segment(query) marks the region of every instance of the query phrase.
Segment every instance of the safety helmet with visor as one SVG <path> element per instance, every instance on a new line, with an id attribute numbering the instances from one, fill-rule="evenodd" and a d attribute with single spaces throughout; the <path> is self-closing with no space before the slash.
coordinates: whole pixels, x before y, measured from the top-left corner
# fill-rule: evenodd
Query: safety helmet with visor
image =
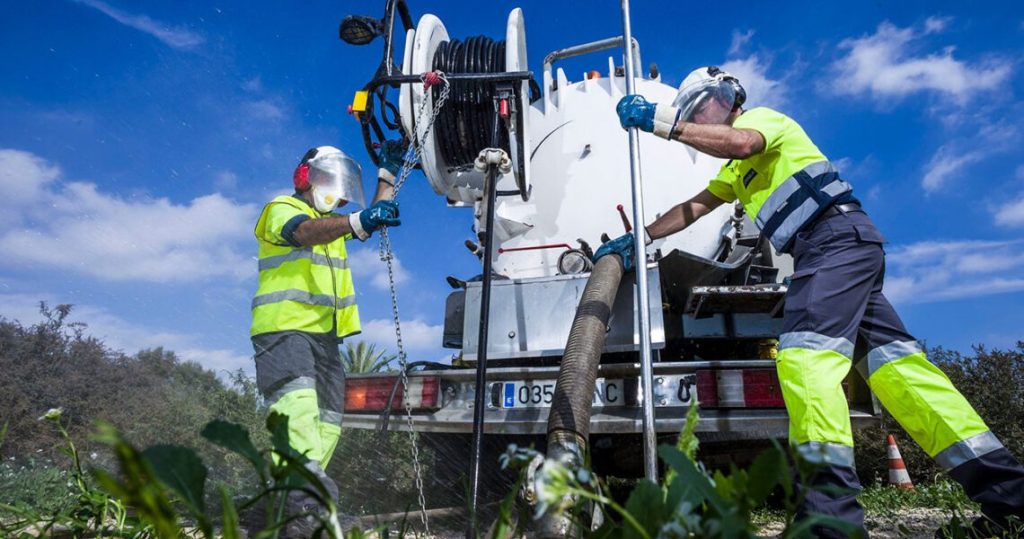
<path id="1" fill-rule="evenodd" d="M 746 94 L 736 77 L 716 66 L 706 66 L 692 71 L 681 84 L 673 105 L 681 111 L 680 119 L 684 121 L 703 124 L 720 124 L 725 123 L 731 112 L 744 103 Z"/>
<path id="2" fill-rule="evenodd" d="M 309 150 L 303 157 L 294 174 L 294 183 L 296 190 L 303 192 L 310 191 L 314 207 L 319 213 L 329 213 L 341 205 L 352 203 L 365 208 L 365 201 L 359 164 L 339 149 L 331 146 L 322 146 Z"/>

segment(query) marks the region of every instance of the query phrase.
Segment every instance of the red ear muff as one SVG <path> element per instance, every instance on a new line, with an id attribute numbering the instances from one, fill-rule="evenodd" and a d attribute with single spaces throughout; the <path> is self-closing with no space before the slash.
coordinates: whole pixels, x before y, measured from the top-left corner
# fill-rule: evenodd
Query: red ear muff
<path id="1" fill-rule="evenodd" d="M 297 191 L 304 192 L 310 188 L 309 177 L 309 161 L 315 157 L 318 153 L 317 148 L 310 148 L 304 155 L 299 164 L 296 168 L 293 174 L 293 182 Z"/>
<path id="2" fill-rule="evenodd" d="M 309 164 L 304 163 L 296 167 L 293 176 L 293 180 L 296 190 L 303 192 L 309 189 L 310 186 L 308 177 L 309 173 Z"/>

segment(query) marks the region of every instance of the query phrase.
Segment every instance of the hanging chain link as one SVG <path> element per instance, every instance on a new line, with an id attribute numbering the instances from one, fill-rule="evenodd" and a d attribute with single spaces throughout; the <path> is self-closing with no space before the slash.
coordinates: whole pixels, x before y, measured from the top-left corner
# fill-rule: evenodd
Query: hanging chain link
<path id="1" fill-rule="evenodd" d="M 411 400 L 409 396 L 408 364 L 403 342 L 395 281 L 392 249 L 387 227 L 381 227 L 380 232 L 380 259 L 386 263 L 396 337 L 401 380 L 403 388 L 403 399 L 411 447 L 421 520 L 425 533 L 429 535 L 429 529 L 418 445 L 418 436 L 414 428 Z M 423 143 L 450 93 L 450 85 L 442 72 L 424 73 L 422 78 L 425 87 L 423 100 L 416 115 L 416 133 L 404 155 L 402 167 L 395 179 L 392 200 L 396 199 L 400 189 L 416 164 L 422 159 Z M 442 85 L 441 91 L 425 123 L 424 122 L 430 97 L 430 86 L 436 84 Z M 420 126 L 424 127 L 420 133 Z"/>

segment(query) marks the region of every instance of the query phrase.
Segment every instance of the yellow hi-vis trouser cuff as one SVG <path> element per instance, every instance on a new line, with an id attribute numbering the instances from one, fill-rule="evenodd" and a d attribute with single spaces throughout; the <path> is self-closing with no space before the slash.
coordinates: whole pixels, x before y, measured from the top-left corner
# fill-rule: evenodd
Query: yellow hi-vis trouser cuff
<path id="1" fill-rule="evenodd" d="M 915 342 L 895 342 L 872 350 L 867 356 L 868 382 L 869 386 L 887 410 L 921 447 L 926 453 L 948 469 L 962 463 L 950 453 L 950 458 L 940 458 L 945 450 L 988 432 L 988 427 L 944 373 L 927 360 L 925 354 Z"/>
<path id="2" fill-rule="evenodd" d="M 853 447 L 853 440 L 847 400 L 842 384 L 852 365 L 851 359 L 834 350 L 792 347 L 780 350 L 777 361 L 777 372 L 789 418 L 789 436 L 791 444 L 797 446 L 811 442 L 825 442 Z"/>
<path id="3" fill-rule="evenodd" d="M 341 413 L 327 410 L 320 410 L 320 417 L 319 432 L 322 451 L 322 457 L 320 461 L 322 469 L 326 470 L 329 462 L 338 444 L 341 433 Z"/>
<path id="4" fill-rule="evenodd" d="M 273 404 L 268 409 L 288 416 L 288 436 L 289 442 L 294 449 L 313 461 L 322 462 L 324 458 L 324 446 L 322 442 L 320 412 L 315 388 L 306 388 L 291 391 L 284 394 Z"/>

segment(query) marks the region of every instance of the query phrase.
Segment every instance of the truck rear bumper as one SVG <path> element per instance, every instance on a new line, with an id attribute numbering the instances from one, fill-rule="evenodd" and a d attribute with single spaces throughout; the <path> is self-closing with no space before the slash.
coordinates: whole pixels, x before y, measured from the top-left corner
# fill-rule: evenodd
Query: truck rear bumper
<path id="1" fill-rule="evenodd" d="M 788 431 L 788 417 L 784 408 L 732 407 L 700 408 L 697 430 L 703 437 L 725 440 L 784 438 Z M 473 432 L 474 369 L 453 369 L 444 371 L 417 372 L 409 376 L 437 376 L 441 378 L 444 396 L 442 407 L 434 412 L 413 412 L 412 428 L 418 432 L 459 434 Z M 488 399 L 484 425 L 485 433 L 512 435 L 546 435 L 549 408 L 504 409 Z M 746 360 L 667 362 L 655 363 L 655 381 L 668 385 L 676 383 L 684 376 L 691 376 L 701 369 L 731 369 L 774 368 L 774 360 Z M 594 407 L 590 427 L 591 434 L 630 434 L 643 432 L 642 408 L 638 405 Z M 678 434 L 685 423 L 688 407 L 671 398 L 673 392 L 669 391 L 670 398 L 655 407 L 656 431 L 660 434 Z M 497 382 L 521 380 L 555 380 L 559 371 L 556 367 L 494 368 L 488 370 L 488 387 Z M 856 429 L 877 422 L 877 411 L 873 401 L 851 402 L 851 419 Z M 363 429 L 379 429 L 384 422 L 381 413 L 344 413 L 343 427 Z M 638 379 L 640 366 L 635 363 L 600 365 L 598 378 Z M 388 420 L 388 430 L 410 430 L 404 410 L 395 409 Z"/>
<path id="2" fill-rule="evenodd" d="M 784 438 L 788 431 L 788 417 L 783 409 L 735 409 L 727 410 L 705 409 L 699 412 L 698 433 L 716 433 L 715 440 Z M 547 409 L 524 410 L 488 410 L 485 416 L 485 434 L 545 435 L 547 430 Z M 431 414 L 413 414 L 413 429 L 419 432 L 448 433 L 472 433 L 473 409 L 454 411 L 441 411 Z M 642 409 L 621 408 L 611 412 L 595 411 L 591 416 L 591 434 L 626 434 L 643 432 Z M 678 434 L 685 423 L 687 409 L 676 407 L 660 408 L 656 409 L 656 429 L 659 434 Z M 345 414 L 343 426 L 348 428 L 375 429 L 380 428 L 381 420 L 379 414 Z M 866 426 L 878 420 L 875 416 L 867 412 L 855 409 L 850 412 L 855 428 Z M 389 423 L 389 430 L 408 431 L 408 425 L 402 411 L 395 411 Z"/>

